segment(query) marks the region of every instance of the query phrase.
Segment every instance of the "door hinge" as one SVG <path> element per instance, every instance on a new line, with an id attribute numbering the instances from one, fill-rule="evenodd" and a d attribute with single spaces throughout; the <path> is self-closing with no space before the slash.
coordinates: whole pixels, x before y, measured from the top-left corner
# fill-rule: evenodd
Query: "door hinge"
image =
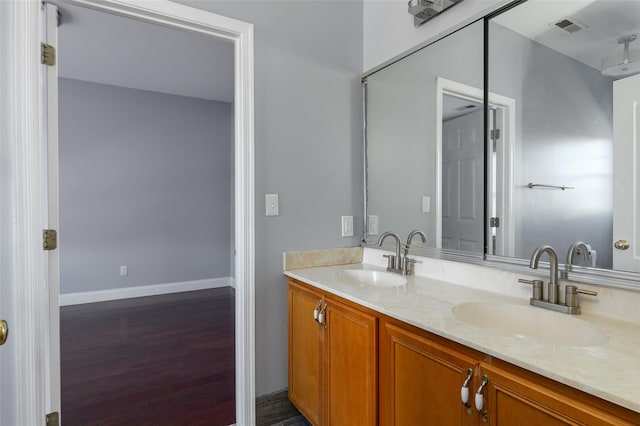
<path id="1" fill-rule="evenodd" d="M 496 228 L 500 226 L 500 221 L 499 217 L 491 217 L 490 220 L 490 227 L 492 228 Z"/>
<path id="2" fill-rule="evenodd" d="M 494 140 L 498 140 L 500 137 L 500 129 L 492 129 L 490 132 L 490 139 Z"/>
<path id="3" fill-rule="evenodd" d="M 43 250 L 49 251 L 50 250 L 55 250 L 57 247 L 57 231 L 53 229 L 46 229 L 44 230 L 43 231 Z"/>
<path id="4" fill-rule="evenodd" d="M 41 63 L 48 66 L 54 66 L 56 59 L 56 54 L 55 47 L 46 43 L 42 42 L 41 45 Z"/>
<path id="5" fill-rule="evenodd" d="M 59 426 L 59 413 L 57 412 L 53 412 L 46 415 L 46 426 Z"/>

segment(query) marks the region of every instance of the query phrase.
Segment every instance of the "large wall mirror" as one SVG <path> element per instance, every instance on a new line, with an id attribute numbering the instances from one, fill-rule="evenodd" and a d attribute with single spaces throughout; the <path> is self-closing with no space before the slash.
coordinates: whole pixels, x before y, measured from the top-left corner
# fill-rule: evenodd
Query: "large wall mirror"
<path id="1" fill-rule="evenodd" d="M 577 256 L 574 279 L 637 288 L 640 281 L 640 129 L 640 1 L 590 0 L 551 1 L 531 0 L 513 2 L 500 11 L 456 31 L 365 77 L 366 157 L 365 244 L 374 244 L 384 231 L 395 231 L 404 239 L 411 230 L 421 230 L 428 236 L 424 254 L 528 271 L 528 260 L 535 247 L 548 243 L 556 249 L 563 264 L 569 245 L 580 240 L 589 246 L 587 259 Z"/>
<path id="2" fill-rule="evenodd" d="M 528 259 L 535 247 L 542 244 L 552 244 L 563 260 L 570 245 L 577 240 L 585 242 L 590 249 L 587 259 L 576 256 L 585 273 L 591 269 L 640 272 L 640 177 L 640 146 L 636 138 L 640 137 L 640 39 L 640 1 L 586 0 L 558 1 L 530 0 L 520 3 L 487 21 L 488 39 L 488 90 L 512 100 L 512 106 L 504 109 L 490 107 L 489 123 L 495 123 L 500 134 L 493 141 L 489 137 L 488 178 L 488 216 L 497 218 L 498 227 L 488 227 L 487 254 Z M 514 117 L 514 132 L 503 131 L 505 113 Z"/>
<path id="3" fill-rule="evenodd" d="M 367 194 L 366 207 L 367 217 L 365 242 L 374 244 L 383 231 L 395 231 L 404 239 L 412 229 L 426 233 L 427 247 L 483 256 L 484 248 L 484 137 L 483 23 L 478 21 L 367 77 L 365 86 L 366 98 L 366 148 Z"/>

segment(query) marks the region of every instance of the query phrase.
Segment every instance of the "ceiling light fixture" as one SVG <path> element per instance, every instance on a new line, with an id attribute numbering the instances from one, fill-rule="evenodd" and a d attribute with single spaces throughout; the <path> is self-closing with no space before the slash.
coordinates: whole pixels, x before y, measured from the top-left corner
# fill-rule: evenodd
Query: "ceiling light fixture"
<path id="1" fill-rule="evenodd" d="M 602 61 L 602 75 L 617 78 L 623 77 L 640 72 L 640 49 L 630 49 L 630 43 L 637 39 L 636 33 L 619 38 L 617 42 L 624 45 L 624 49 L 623 52 L 618 52 L 605 57 Z"/>

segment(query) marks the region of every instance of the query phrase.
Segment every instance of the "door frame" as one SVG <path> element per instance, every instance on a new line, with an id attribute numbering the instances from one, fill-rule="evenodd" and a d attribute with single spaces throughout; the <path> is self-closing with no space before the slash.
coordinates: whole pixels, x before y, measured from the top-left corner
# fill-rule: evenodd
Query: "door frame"
<path id="1" fill-rule="evenodd" d="M 45 39 L 44 13 L 39 0 L 26 0 L 8 5 L 13 18 L 11 36 L 0 45 L 10 53 L 6 59 L 15 65 L 7 76 L 11 90 L 9 101 L 10 110 L 0 118 L 0 124 L 8 126 L 8 135 L 12 144 L 11 163 L 16 165 L 9 182 L 3 183 L 2 189 L 12 191 L 15 220 L 12 238 L 14 271 L 10 285 L 15 290 L 16 302 L 15 335 L 16 382 L 20 384 L 16 390 L 18 424 L 42 424 L 46 413 L 60 409 L 55 400 L 60 391 L 51 379 L 60 365 L 51 365 L 48 348 L 55 348 L 51 341 L 60 337 L 50 335 L 48 310 L 58 308 L 58 300 L 49 296 L 49 256 L 42 248 L 41 231 L 49 227 L 48 166 L 45 83 L 40 60 L 40 41 Z M 254 326 L 255 278 L 254 99 L 254 56 L 253 25 L 202 10 L 164 0 L 141 2 L 134 0 L 70 0 L 74 4 L 149 22 L 227 39 L 234 42 L 235 84 L 234 112 L 235 116 L 235 271 L 236 295 L 235 299 L 236 405 L 236 423 L 242 425 L 255 423 L 255 330 Z"/>
<path id="2" fill-rule="evenodd" d="M 513 217 L 513 164 L 516 136 L 515 114 L 516 103 L 515 99 L 489 92 L 489 106 L 501 110 L 503 118 L 503 125 L 504 135 L 499 146 L 501 154 L 498 161 L 497 169 L 498 179 L 500 183 L 500 192 L 504 195 L 498 204 L 502 226 L 501 244 L 505 252 L 502 256 L 513 256 L 515 244 L 515 231 Z M 436 247 L 441 249 L 442 243 L 442 138 L 443 96 L 448 95 L 469 100 L 480 103 L 484 103 L 484 91 L 478 88 L 441 77 L 436 77 L 436 133 L 435 137 L 436 145 L 436 197 L 437 201 L 436 208 Z M 487 230 L 489 224 L 485 223 Z"/>

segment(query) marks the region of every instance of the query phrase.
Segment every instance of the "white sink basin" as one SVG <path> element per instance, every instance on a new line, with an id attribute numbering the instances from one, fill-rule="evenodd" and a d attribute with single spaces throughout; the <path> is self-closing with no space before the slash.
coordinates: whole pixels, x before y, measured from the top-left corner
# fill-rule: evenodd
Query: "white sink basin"
<path id="1" fill-rule="evenodd" d="M 398 274 L 389 272 L 367 270 L 355 269 L 350 270 L 345 270 L 334 272 L 336 278 L 343 282 L 355 285 L 363 286 L 384 287 L 398 287 L 406 284 L 407 282 L 406 278 Z"/>
<path id="2" fill-rule="evenodd" d="M 608 341 L 608 337 L 591 327 L 588 323 L 563 313 L 559 313 L 535 307 L 508 304 L 471 302 L 457 305 L 452 308 L 452 314 L 459 319 L 474 326 L 503 335 L 534 340 L 544 343 L 567 346 L 594 346 L 603 344 Z"/>

